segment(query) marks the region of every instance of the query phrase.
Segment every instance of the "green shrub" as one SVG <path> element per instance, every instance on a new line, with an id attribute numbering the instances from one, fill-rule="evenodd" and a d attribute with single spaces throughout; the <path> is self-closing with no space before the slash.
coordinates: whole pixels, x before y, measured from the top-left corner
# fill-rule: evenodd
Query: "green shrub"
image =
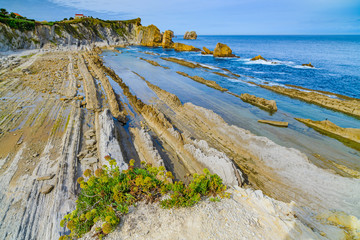
<path id="1" fill-rule="evenodd" d="M 0 22 L 1 22 L 7 25 L 12 28 L 21 30 L 22 31 L 27 31 L 34 30 L 35 28 L 35 23 L 32 21 L 25 20 L 12 18 L 6 18 L 0 17 Z"/>
<path id="2" fill-rule="evenodd" d="M 98 169 L 93 173 L 88 168 L 77 181 L 80 184 L 81 192 L 76 203 L 76 209 L 65 217 L 60 223 L 61 227 L 67 227 L 71 232 L 69 235 L 61 236 L 60 239 L 70 239 L 79 238 L 89 231 L 96 222 L 101 221 L 105 223 L 100 227 L 96 229 L 96 237 L 101 238 L 111 232 L 120 221 L 120 217 L 128 213 L 130 206 L 134 206 L 137 202 L 142 201 L 149 203 L 160 201 L 162 208 L 168 208 L 192 206 L 198 202 L 205 196 L 212 196 L 229 197 L 228 193 L 225 193 L 226 186 L 222 184 L 222 180 L 217 174 L 210 174 L 209 170 L 204 169 L 204 174 L 195 174 L 190 177 L 190 183 L 187 185 L 180 181 L 176 182 L 172 182 L 173 176 L 171 173 L 166 171 L 164 167 L 153 167 L 142 162 L 142 168 L 134 168 L 134 160 L 131 160 L 128 169 L 121 172 L 116 165 L 116 161 L 107 155 L 105 158 L 109 163 L 110 167 L 104 166 Z M 168 194 L 169 196 L 166 200 L 159 201 L 162 196 Z"/>

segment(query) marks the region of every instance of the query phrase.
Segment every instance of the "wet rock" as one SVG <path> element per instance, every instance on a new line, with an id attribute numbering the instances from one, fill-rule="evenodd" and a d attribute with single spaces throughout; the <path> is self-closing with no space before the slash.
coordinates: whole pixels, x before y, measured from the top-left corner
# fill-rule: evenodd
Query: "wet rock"
<path id="1" fill-rule="evenodd" d="M 356 149 L 360 149 L 360 129 L 356 128 L 344 128 L 340 127 L 328 120 L 320 121 L 315 121 L 308 119 L 294 118 L 297 120 L 303 123 L 308 126 L 313 128 L 319 132 L 339 140 Z"/>
<path id="2" fill-rule="evenodd" d="M 201 51 L 200 49 L 190 45 L 188 45 L 181 43 L 175 43 L 174 46 L 175 51 Z"/>
<path id="3" fill-rule="evenodd" d="M 214 57 L 236 57 L 232 52 L 232 51 L 226 44 L 218 43 L 217 44 L 215 48 L 213 53 Z"/>
<path id="4" fill-rule="evenodd" d="M 302 64 L 302 66 L 304 66 L 314 68 L 314 67 L 311 63 L 311 62 L 307 64 Z"/>
<path id="5" fill-rule="evenodd" d="M 202 50 L 201 54 L 206 55 L 214 54 L 213 53 L 213 51 L 210 51 L 208 48 L 204 47 L 203 48 L 203 52 Z"/>
<path id="6" fill-rule="evenodd" d="M 45 185 L 41 188 L 39 192 L 43 194 L 47 194 L 49 193 L 54 189 L 54 185 L 49 185 L 47 184 Z"/>
<path id="7" fill-rule="evenodd" d="M 90 157 L 88 158 L 83 158 L 81 161 L 82 164 L 86 165 L 90 165 L 98 162 L 98 159 L 95 157 Z"/>
<path id="8" fill-rule="evenodd" d="M 260 60 L 267 61 L 267 60 L 260 55 L 257 56 L 253 58 L 249 60 L 254 61 Z"/>
<path id="9" fill-rule="evenodd" d="M 195 40 L 197 39 L 197 35 L 195 31 L 187 31 L 184 35 L 184 37 L 183 38 L 187 40 Z"/>
<path id="10" fill-rule="evenodd" d="M 251 104 L 259 107 L 268 111 L 273 112 L 277 111 L 277 106 L 275 100 L 269 100 L 245 93 L 243 94 L 241 94 L 240 99 Z"/>
<path id="11" fill-rule="evenodd" d="M 269 120 L 258 120 L 259 123 L 263 123 L 279 127 L 288 127 L 288 122 L 275 121 Z"/>
<path id="12" fill-rule="evenodd" d="M 164 48 L 172 48 L 174 44 L 172 40 L 173 34 L 174 34 L 173 31 L 169 30 L 166 30 L 163 35 L 162 46 Z"/>
<path id="13" fill-rule="evenodd" d="M 56 175 L 52 173 L 51 174 L 45 175 L 37 178 L 37 181 L 41 181 L 53 179 L 52 178 Z"/>

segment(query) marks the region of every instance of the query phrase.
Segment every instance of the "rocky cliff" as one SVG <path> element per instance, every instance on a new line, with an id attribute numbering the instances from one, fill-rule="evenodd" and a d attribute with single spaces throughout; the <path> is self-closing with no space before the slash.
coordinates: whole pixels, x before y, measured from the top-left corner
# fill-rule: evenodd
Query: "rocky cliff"
<path id="1" fill-rule="evenodd" d="M 139 32 L 137 29 L 142 27 L 140 18 L 126 21 L 107 21 L 91 18 L 82 19 L 52 23 L 42 23 L 36 22 L 34 28 L 31 30 L 21 30 L 13 28 L 3 23 L 0 23 L 0 51 L 4 51 L 20 49 L 31 49 L 47 47 L 51 48 L 64 47 L 74 47 L 81 48 L 92 44 L 97 46 L 129 44 L 141 42 L 142 39 L 137 38 Z"/>

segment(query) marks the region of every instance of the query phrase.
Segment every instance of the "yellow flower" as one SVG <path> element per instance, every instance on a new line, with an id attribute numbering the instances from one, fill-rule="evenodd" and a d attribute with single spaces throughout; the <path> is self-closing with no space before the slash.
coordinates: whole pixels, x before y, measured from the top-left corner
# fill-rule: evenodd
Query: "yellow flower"
<path id="1" fill-rule="evenodd" d="M 84 178 L 82 177 L 80 177 L 77 179 L 77 183 L 81 184 L 84 180 Z"/>
<path id="2" fill-rule="evenodd" d="M 100 177 L 104 174 L 104 170 L 100 168 L 95 171 L 95 175 L 96 177 Z"/>
<path id="3" fill-rule="evenodd" d="M 90 177 L 91 175 L 91 170 L 90 169 L 86 169 L 83 174 L 85 177 Z"/>
<path id="4" fill-rule="evenodd" d="M 111 232 L 112 228 L 111 224 L 109 223 L 104 223 L 102 226 L 102 230 L 104 233 L 105 234 L 109 234 Z"/>

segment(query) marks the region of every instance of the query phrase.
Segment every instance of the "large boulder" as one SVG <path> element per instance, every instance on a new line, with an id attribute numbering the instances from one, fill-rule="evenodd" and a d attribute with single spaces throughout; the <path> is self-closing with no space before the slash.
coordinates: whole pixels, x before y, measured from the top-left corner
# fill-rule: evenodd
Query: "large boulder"
<path id="1" fill-rule="evenodd" d="M 202 50 L 201 54 L 206 55 L 214 54 L 213 53 L 213 51 L 210 51 L 208 48 L 204 47 L 203 48 L 203 52 Z"/>
<path id="2" fill-rule="evenodd" d="M 151 47 L 160 46 L 162 45 L 162 34 L 161 34 L 159 29 L 154 25 L 151 25 L 147 26 L 138 26 L 136 30 L 137 34 L 137 40 L 140 45 L 145 46 Z"/>
<path id="3" fill-rule="evenodd" d="M 162 47 L 165 48 L 171 48 L 175 45 L 174 44 L 172 40 L 173 35 L 173 31 L 169 30 L 166 30 L 163 35 L 162 43 Z"/>
<path id="4" fill-rule="evenodd" d="M 197 39 L 197 35 L 195 31 L 191 31 L 189 32 L 187 31 L 184 35 L 184 37 L 183 38 L 187 40 L 193 40 Z"/>
<path id="5" fill-rule="evenodd" d="M 215 57 L 235 57 L 235 55 L 233 54 L 231 49 L 226 44 L 218 43 L 217 44 L 214 50 L 213 55 Z"/>
<path id="6" fill-rule="evenodd" d="M 181 43 L 175 43 L 174 46 L 175 51 L 201 51 L 200 49 L 190 45 L 188 45 Z"/>

